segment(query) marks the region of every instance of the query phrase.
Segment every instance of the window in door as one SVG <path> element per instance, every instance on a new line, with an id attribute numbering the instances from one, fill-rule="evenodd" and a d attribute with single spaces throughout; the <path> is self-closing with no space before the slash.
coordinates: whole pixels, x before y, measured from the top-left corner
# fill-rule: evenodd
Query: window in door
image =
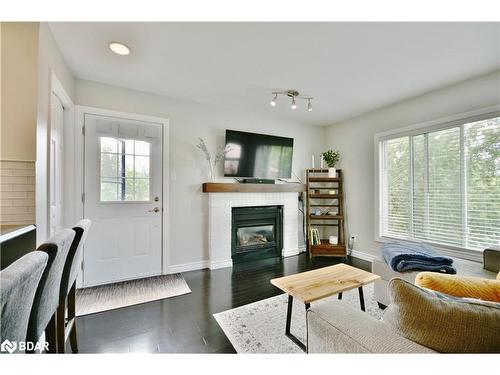
<path id="1" fill-rule="evenodd" d="M 381 157 L 380 180 L 380 236 L 385 237 L 416 240 L 462 248 L 477 250 L 500 244 L 500 117 L 496 116 L 478 121 L 471 121 L 459 125 L 437 128 L 424 132 L 384 139 L 380 143 Z"/>
<path id="2" fill-rule="evenodd" d="M 100 137 L 100 202 L 106 202 L 129 201 L 150 201 L 150 169 L 151 165 L 150 152 L 151 147 L 150 143 L 144 141 L 123 139 L 108 137 Z"/>

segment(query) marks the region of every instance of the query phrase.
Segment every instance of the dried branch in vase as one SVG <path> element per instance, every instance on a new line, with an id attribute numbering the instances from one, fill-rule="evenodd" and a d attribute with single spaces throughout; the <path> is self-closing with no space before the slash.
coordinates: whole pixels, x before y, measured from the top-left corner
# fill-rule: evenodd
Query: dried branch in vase
<path id="1" fill-rule="evenodd" d="M 196 147 L 200 149 L 203 153 L 208 163 L 209 171 L 209 178 L 212 182 L 214 179 L 214 172 L 216 167 L 219 162 L 223 160 L 225 156 L 231 149 L 228 145 L 219 147 L 213 158 L 205 143 L 205 141 L 201 138 L 199 138 L 199 142 Z"/>

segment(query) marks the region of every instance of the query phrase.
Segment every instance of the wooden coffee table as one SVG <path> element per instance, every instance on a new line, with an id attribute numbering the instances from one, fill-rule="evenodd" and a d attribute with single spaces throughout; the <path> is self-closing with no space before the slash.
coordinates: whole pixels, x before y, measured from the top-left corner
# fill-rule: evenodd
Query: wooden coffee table
<path id="1" fill-rule="evenodd" d="M 291 340 L 303 350 L 306 351 L 306 345 L 293 335 L 290 331 L 292 313 L 293 297 L 304 303 L 306 311 L 309 309 L 311 303 L 333 295 L 338 294 L 338 298 L 342 300 L 342 292 L 358 288 L 361 310 L 365 312 L 365 306 L 362 286 L 381 278 L 379 276 L 372 273 L 344 264 L 335 265 L 270 280 L 272 284 L 288 294 L 288 301 L 285 333 Z"/>

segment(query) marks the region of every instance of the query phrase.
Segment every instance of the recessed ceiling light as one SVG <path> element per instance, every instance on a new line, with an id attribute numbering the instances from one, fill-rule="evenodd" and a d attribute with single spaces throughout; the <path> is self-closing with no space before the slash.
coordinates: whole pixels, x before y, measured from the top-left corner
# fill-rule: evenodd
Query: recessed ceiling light
<path id="1" fill-rule="evenodd" d="M 130 53 L 130 48 L 125 45 L 121 43 L 117 42 L 110 42 L 109 44 L 109 48 L 114 52 L 120 55 L 129 55 Z"/>

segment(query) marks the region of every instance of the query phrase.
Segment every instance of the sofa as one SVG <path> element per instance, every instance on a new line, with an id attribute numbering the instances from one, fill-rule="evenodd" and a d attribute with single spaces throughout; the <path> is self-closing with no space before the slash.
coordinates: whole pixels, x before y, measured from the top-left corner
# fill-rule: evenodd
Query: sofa
<path id="1" fill-rule="evenodd" d="M 314 305 L 307 311 L 307 353 L 500 353 L 500 303 L 467 298 L 458 298 L 420 287 L 400 278 L 396 278 L 388 282 L 388 296 L 390 300 L 389 306 L 385 309 L 382 319 L 378 320 L 368 314 L 354 308 L 341 301 L 331 301 Z"/>
<path id="2" fill-rule="evenodd" d="M 390 301 L 388 289 L 389 281 L 394 278 L 401 278 L 411 283 L 415 283 L 416 276 L 422 271 L 416 270 L 417 271 L 398 272 L 393 270 L 390 266 L 386 264 L 384 259 L 380 257 L 373 260 L 371 272 L 382 277 L 374 282 L 374 298 L 382 309 L 389 305 Z M 457 271 L 457 275 L 466 276 L 479 277 L 489 279 L 496 279 L 496 273 L 483 268 L 483 264 L 467 260 L 455 258 L 453 263 Z"/>
<path id="3" fill-rule="evenodd" d="M 312 354 L 317 353 L 435 353 L 435 351 L 406 338 L 398 333 L 387 323 L 382 320 L 378 320 L 363 311 L 353 308 L 343 301 L 336 301 L 331 303 L 314 305 L 307 311 L 307 352 Z"/>

